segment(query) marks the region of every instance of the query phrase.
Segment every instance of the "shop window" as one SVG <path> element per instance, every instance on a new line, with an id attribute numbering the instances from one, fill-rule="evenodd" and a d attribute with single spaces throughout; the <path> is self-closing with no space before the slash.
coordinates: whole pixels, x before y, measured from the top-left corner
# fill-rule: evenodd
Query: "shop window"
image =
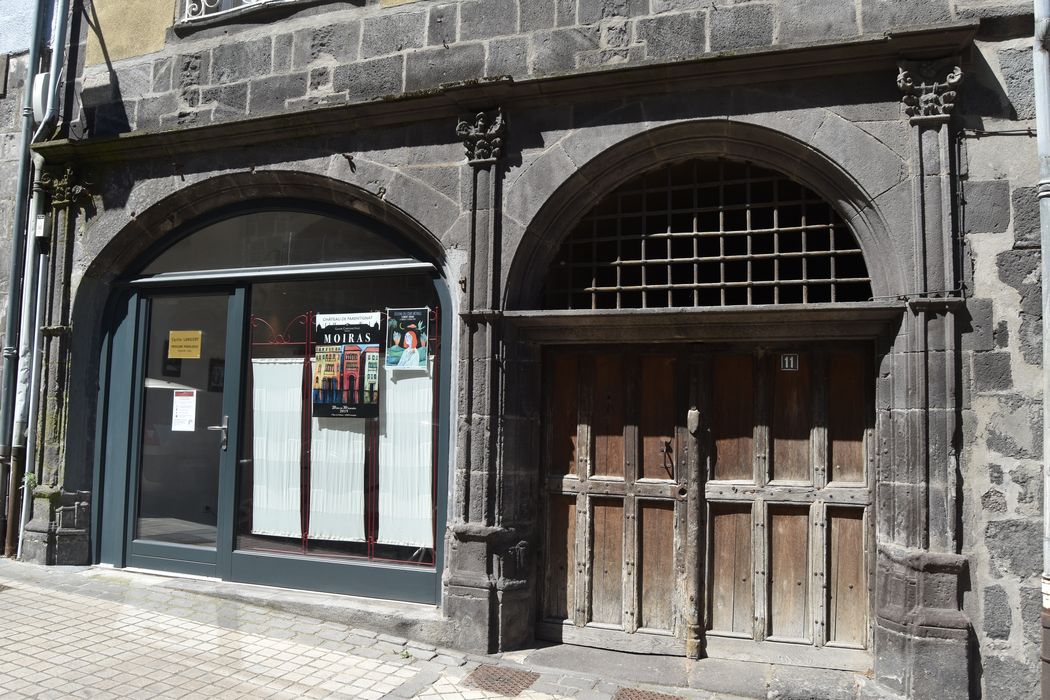
<path id="1" fill-rule="evenodd" d="M 336 218 L 308 211 L 266 210 L 220 220 L 175 241 L 147 264 L 133 284 L 142 288 L 148 331 L 142 442 L 133 551 L 149 557 L 153 545 L 195 545 L 248 554 L 261 552 L 319 559 L 393 563 L 433 569 L 438 558 L 436 537 L 443 473 L 439 473 L 439 384 L 442 355 L 440 286 L 434 268 L 399 246 L 396 234 L 362 217 Z M 182 550 L 164 554 L 169 559 L 196 556 Z M 232 538 L 226 538 L 223 524 L 232 522 Z"/>
<path id="2" fill-rule="evenodd" d="M 546 309 L 606 309 L 854 302 L 870 300 L 872 291 L 862 252 L 853 231 L 829 203 L 787 176 L 746 162 L 721 159 L 687 161 L 652 171 L 631 180 L 596 205 L 565 239 L 548 275 L 545 288 Z"/>
<path id="3" fill-rule="evenodd" d="M 250 346 L 236 532 L 236 548 L 330 557 L 350 557 L 434 566 L 435 529 L 437 374 L 441 346 L 438 303 L 431 278 L 420 275 L 357 279 L 260 283 L 252 286 L 250 306 Z"/>

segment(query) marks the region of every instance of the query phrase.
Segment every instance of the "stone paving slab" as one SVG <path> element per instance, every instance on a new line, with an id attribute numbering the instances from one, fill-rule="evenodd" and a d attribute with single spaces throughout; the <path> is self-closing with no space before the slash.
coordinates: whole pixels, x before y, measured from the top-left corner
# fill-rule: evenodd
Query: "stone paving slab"
<path id="1" fill-rule="evenodd" d="M 468 676 L 483 663 L 536 671 L 536 683 L 514 697 L 530 700 L 557 698 L 611 698 L 622 687 L 591 673 L 568 674 L 493 656 L 474 656 L 320 619 L 165 586 L 166 578 L 96 568 L 42 567 L 1 560 L 0 569 L 0 698 L 358 698 L 369 700 L 418 697 L 445 700 L 477 700 L 508 697 L 471 686 Z M 681 688 L 652 688 L 682 698 L 734 697 Z"/>

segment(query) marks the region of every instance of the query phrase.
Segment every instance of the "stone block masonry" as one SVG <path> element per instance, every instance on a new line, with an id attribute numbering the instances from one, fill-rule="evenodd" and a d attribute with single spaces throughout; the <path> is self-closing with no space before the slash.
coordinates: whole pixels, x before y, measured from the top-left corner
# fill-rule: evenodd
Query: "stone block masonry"
<path id="1" fill-rule="evenodd" d="M 984 697 L 1010 699 L 1038 696 L 1038 646 L 1042 484 L 1041 327 L 1037 202 L 1034 138 L 1024 135 L 1031 99 L 1031 53 L 1024 39 L 1016 39 L 980 48 L 979 59 L 1002 70 L 1002 81 L 974 69 L 973 92 L 985 102 L 973 101 L 961 118 L 967 127 L 981 119 L 985 129 L 1014 130 L 1014 134 L 984 139 L 961 137 L 967 175 L 960 192 L 962 240 L 971 262 L 968 286 L 970 325 L 964 334 L 964 373 L 968 372 L 969 405 L 964 407 L 961 464 L 963 479 L 963 550 L 970 557 L 974 590 L 964 595 L 964 608 L 972 621 L 981 656 L 980 684 Z M 1019 67 L 1020 53 L 1028 53 L 1028 67 Z"/>
<path id="2" fill-rule="evenodd" d="M 974 17 L 968 2 L 884 0 L 780 0 L 742 3 L 735 0 L 462 0 L 458 2 L 415 0 L 397 3 L 369 2 L 363 7 L 325 11 L 314 7 L 288 19 L 259 23 L 250 12 L 216 27 L 180 26 L 159 54 L 128 58 L 109 66 L 89 66 L 81 78 L 88 83 L 101 81 L 109 87 L 108 99 L 85 110 L 87 136 L 103 136 L 143 129 L 176 128 L 327 105 L 363 102 L 425 91 L 446 84 L 503 76 L 521 80 L 634 63 L 690 59 L 835 38 L 844 39 Z M 1008 74 L 1009 101 L 1018 118 L 1030 117 L 1031 100 L 1024 91 L 1026 76 L 1019 69 Z M 1019 58 L 1010 49 L 999 55 L 1004 67 L 1020 67 Z M 327 69 L 334 80 L 313 80 L 320 68 Z M 212 88 L 231 88 L 225 99 Z"/>

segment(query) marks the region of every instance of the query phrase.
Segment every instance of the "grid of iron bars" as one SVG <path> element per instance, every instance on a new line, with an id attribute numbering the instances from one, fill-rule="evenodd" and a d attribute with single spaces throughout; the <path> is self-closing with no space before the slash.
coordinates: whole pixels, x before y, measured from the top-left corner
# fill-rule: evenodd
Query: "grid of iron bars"
<path id="1" fill-rule="evenodd" d="M 546 308 L 595 309 L 690 307 L 866 301 L 873 295 L 863 255 L 852 231 L 828 202 L 784 175 L 747 163 L 722 158 L 688 161 L 642 174 L 603 199 L 565 240 L 548 275 L 545 292 Z"/>

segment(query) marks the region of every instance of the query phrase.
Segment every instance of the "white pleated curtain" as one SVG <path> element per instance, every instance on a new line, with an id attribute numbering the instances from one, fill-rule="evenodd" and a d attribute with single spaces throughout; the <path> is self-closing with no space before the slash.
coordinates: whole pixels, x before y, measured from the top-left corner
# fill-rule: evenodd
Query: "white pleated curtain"
<path id="1" fill-rule="evenodd" d="M 303 378 L 303 360 L 299 358 L 282 359 L 252 359 L 253 405 L 253 467 L 252 534 L 297 537 L 301 537 L 300 500 L 300 469 Z"/>
<path id="2" fill-rule="evenodd" d="M 359 418 L 315 418 L 311 422 L 311 480 L 309 534 L 312 539 L 347 541 L 365 541 L 364 514 L 364 488 L 366 420 Z"/>
<path id="3" fill-rule="evenodd" d="M 252 359 L 253 383 L 253 477 L 252 534 L 300 538 L 301 534 L 300 472 L 303 381 L 304 361 L 300 358 Z M 313 418 L 311 422 L 311 449 L 310 536 L 319 540 L 364 541 L 364 492 L 365 424 L 364 419 Z"/>
<path id="4" fill-rule="evenodd" d="M 432 368 L 424 372 L 393 372 L 381 367 L 378 473 L 379 484 L 378 543 L 433 548 L 433 411 Z M 252 534 L 301 538 L 300 499 L 300 467 L 303 382 L 303 359 L 253 359 L 253 481 Z M 309 536 L 317 540 L 365 541 L 364 512 L 366 420 L 350 418 L 312 418 L 311 423 L 311 447 Z"/>
<path id="5" fill-rule="evenodd" d="M 433 547 L 432 445 L 433 421 L 432 359 L 426 372 L 391 371 L 385 367 L 381 368 L 379 439 L 379 518 L 377 539 L 379 543 L 429 548 Z"/>

